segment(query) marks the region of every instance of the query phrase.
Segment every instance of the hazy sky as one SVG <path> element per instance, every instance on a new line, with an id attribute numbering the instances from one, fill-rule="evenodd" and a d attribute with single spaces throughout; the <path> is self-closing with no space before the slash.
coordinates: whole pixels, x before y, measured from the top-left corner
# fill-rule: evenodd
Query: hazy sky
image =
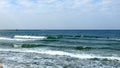
<path id="1" fill-rule="evenodd" d="M 120 29 L 120 0 L 0 0 L 0 29 Z"/>

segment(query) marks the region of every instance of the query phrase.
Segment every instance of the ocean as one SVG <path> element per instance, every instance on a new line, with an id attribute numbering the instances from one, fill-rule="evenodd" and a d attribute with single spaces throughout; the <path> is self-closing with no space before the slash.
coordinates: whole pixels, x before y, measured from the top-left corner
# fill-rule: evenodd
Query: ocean
<path id="1" fill-rule="evenodd" d="M 5 68 L 120 68 L 120 30 L 0 30 L 0 64 Z"/>

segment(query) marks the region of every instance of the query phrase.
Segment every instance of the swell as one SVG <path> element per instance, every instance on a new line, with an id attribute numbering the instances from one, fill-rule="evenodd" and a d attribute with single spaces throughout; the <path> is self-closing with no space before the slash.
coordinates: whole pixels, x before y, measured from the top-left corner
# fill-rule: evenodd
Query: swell
<path id="1" fill-rule="evenodd" d="M 113 44 L 117 45 L 120 44 L 119 41 L 120 43 L 120 38 L 116 38 L 101 36 L 96 36 L 82 35 L 47 35 L 49 36 L 45 36 L 48 38 L 44 40 L 47 41 L 60 41 L 73 44 L 73 43 L 77 43 L 80 44 L 78 43 L 82 44 L 83 43 L 84 44 L 85 43 L 86 45 L 86 42 L 82 42 L 80 41 L 83 40 L 87 41 L 85 40 L 90 41 L 99 41 L 102 43 L 91 43 L 92 44 L 108 45 L 115 45 Z M 118 42 L 116 43 L 103 43 L 104 41 L 109 42 Z M 72 41 L 74 42 L 68 40 L 80 40 L 79 43 L 78 41 Z M 89 44 L 89 43 L 91 42 L 87 43 Z"/>
<path id="2" fill-rule="evenodd" d="M 12 47 L 23 48 L 28 48 L 41 47 L 51 47 L 57 49 L 55 48 L 59 49 L 63 48 L 61 49 L 69 49 L 82 50 L 91 50 L 98 49 L 96 50 L 100 49 L 111 50 L 120 50 L 120 48 L 116 47 L 96 47 L 82 46 L 60 46 L 56 45 L 44 44 L 12 44 L 11 43 Z"/>
<path id="3" fill-rule="evenodd" d="M 81 40 L 83 39 L 79 40 L 75 40 L 77 39 L 72 40 L 68 39 L 59 39 L 61 40 L 56 40 L 62 43 L 68 44 L 72 45 L 70 44 L 75 45 L 96 45 L 94 46 L 99 45 L 120 45 L 120 42 L 114 41 L 102 41 L 98 40 L 100 41 L 96 40 L 91 40 L 93 41 L 89 40 Z"/>
<path id="4" fill-rule="evenodd" d="M 10 41 L 14 41 L 12 42 L 18 41 L 16 42 L 27 41 L 37 41 L 38 39 L 38 42 L 45 41 L 46 43 L 49 42 L 59 42 L 69 44 L 83 44 L 88 45 L 86 44 L 93 45 L 120 45 L 120 43 L 119 42 L 115 42 L 105 41 L 107 42 L 99 41 L 95 42 L 97 41 L 91 41 L 91 42 L 88 40 L 80 41 L 82 40 L 76 40 L 74 39 L 73 41 L 69 39 L 55 39 L 51 38 L 53 39 L 46 37 L 30 37 L 29 39 L 29 36 L 24 37 L 23 35 L 22 37 L 18 36 L 20 37 L 10 38 L 4 37 L 0 37 L 0 41 L 6 41 L 4 42 Z"/>
<path id="5" fill-rule="evenodd" d="M 87 35 L 89 36 L 85 35 L 49 35 L 39 36 L 25 35 L 13 35 L 15 36 L 8 38 L 10 37 L 0 37 L 0 40 L 38 40 L 49 39 L 47 40 L 52 39 L 77 39 L 90 40 L 100 40 L 113 41 L 120 41 L 120 39 L 118 38 L 102 37 L 103 36 L 91 36 Z"/>

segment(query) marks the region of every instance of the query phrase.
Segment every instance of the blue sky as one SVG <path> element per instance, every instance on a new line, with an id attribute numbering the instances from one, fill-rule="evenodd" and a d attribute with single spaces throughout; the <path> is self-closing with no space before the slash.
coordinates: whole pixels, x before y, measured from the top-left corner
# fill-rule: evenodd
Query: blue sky
<path id="1" fill-rule="evenodd" d="M 0 29 L 120 29 L 120 0 L 0 0 Z"/>

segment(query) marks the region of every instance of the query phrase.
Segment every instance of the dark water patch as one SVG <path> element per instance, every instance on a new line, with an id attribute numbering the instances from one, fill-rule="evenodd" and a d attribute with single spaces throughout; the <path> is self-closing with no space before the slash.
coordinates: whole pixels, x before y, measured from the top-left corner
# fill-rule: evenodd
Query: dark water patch
<path id="1" fill-rule="evenodd" d="M 82 39 L 80 38 L 85 39 L 97 39 L 95 40 L 100 39 L 110 39 L 110 37 L 106 36 L 101 36 L 89 35 L 76 35 L 73 37 L 78 38 Z"/>
<path id="2" fill-rule="evenodd" d="M 47 39 L 60 39 L 56 36 L 48 36 Z"/>
<path id="3" fill-rule="evenodd" d="M 31 44 L 22 44 L 22 46 L 20 47 L 24 48 L 28 48 L 39 47 L 39 45 Z"/>
<path id="4" fill-rule="evenodd" d="M 78 46 L 80 47 L 75 47 L 75 49 L 80 50 L 88 50 L 92 49 L 92 47 L 88 47 Z"/>
<path id="5" fill-rule="evenodd" d="M 120 48 L 116 47 L 94 47 L 82 46 L 77 46 L 72 48 L 75 48 L 73 49 L 80 50 L 92 50 L 97 49 L 97 50 L 101 49 L 104 50 L 102 49 L 107 50 L 115 50 L 119 51 L 120 49 Z"/>
<path id="6" fill-rule="evenodd" d="M 81 38 L 108 38 L 110 37 L 98 36 L 93 35 L 95 36 L 91 35 L 69 35 L 68 37 Z"/>
<path id="7" fill-rule="evenodd" d="M 50 45 L 40 44 L 14 44 L 13 47 L 24 48 L 29 48 L 42 47 L 48 47 Z"/>
<path id="8" fill-rule="evenodd" d="M 50 35 L 46 37 L 48 38 L 46 39 L 77 39 L 80 38 L 74 35 Z"/>
<path id="9" fill-rule="evenodd" d="M 87 35 L 89 36 L 86 35 L 82 37 L 89 38 L 109 38 L 109 37 L 97 36 L 91 36 Z"/>
<path id="10" fill-rule="evenodd" d="M 60 39 L 69 37 L 73 37 L 73 35 L 47 35 L 47 39 Z"/>
<path id="11" fill-rule="evenodd" d="M 120 61 L 118 59 L 114 59 L 102 58 L 92 58 L 88 60 L 92 60 L 103 61 Z"/>
<path id="12" fill-rule="evenodd" d="M 76 35 L 73 37 L 77 37 L 80 38 L 84 36 L 85 35 Z"/>
<path id="13" fill-rule="evenodd" d="M 56 42 L 60 40 L 58 39 L 44 39 L 46 40 L 41 40 L 39 41 L 43 41 L 47 43 L 50 42 Z"/>

